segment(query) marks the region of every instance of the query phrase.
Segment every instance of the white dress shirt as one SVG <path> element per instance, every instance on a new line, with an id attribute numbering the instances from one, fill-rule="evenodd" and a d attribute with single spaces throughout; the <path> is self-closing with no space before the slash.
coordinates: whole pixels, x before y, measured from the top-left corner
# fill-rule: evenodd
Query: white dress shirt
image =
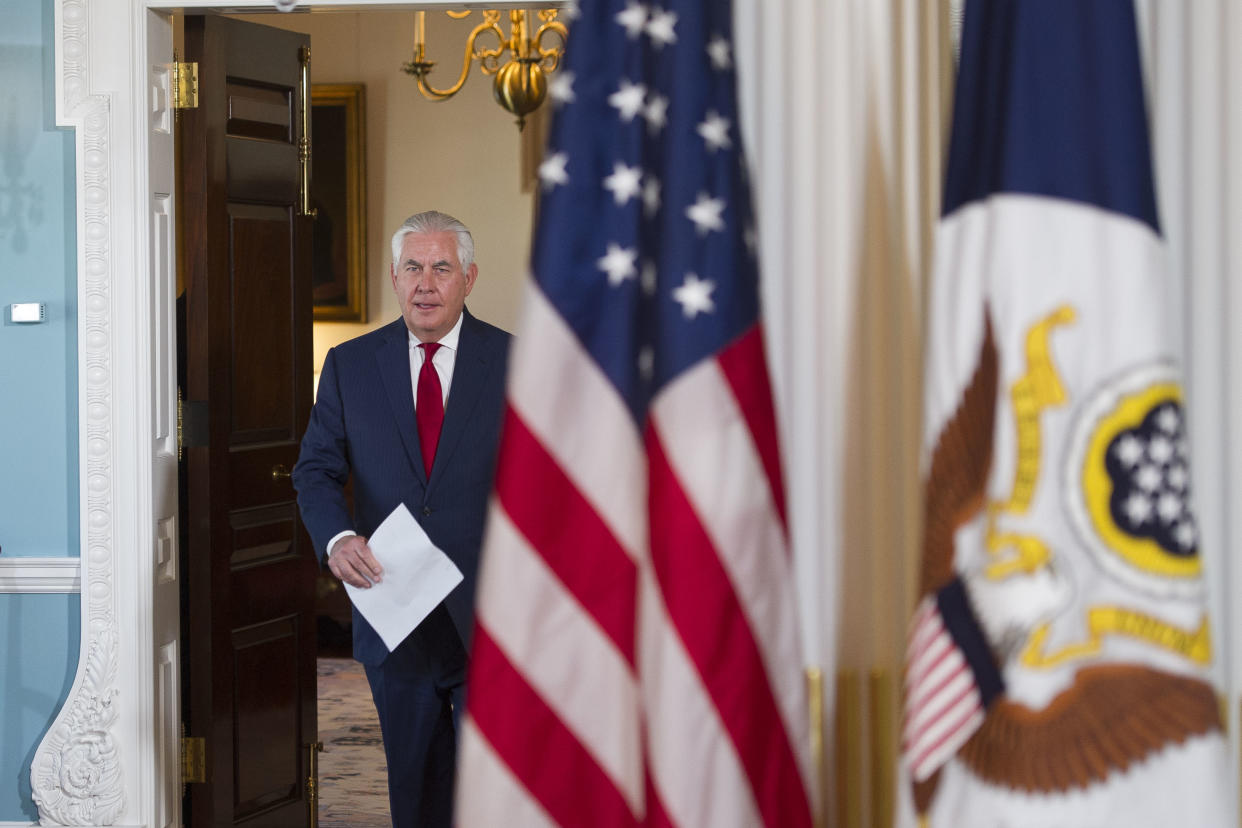
<path id="1" fill-rule="evenodd" d="M 460 315 L 453 328 L 437 342 L 442 346 L 434 354 L 433 365 L 439 377 L 443 396 L 443 403 L 447 407 L 447 399 L 454 371 L 463 317 Z M 420 347 L 421 343 L 411 331 L 408 335 L 410 353 L 410 365 L 412 389 L 417 409 L 417 395 L 418 377 L 421 370 L 426 351 Z"/>
<path id="2" fill-rule="evenodd" d="M 447 408 L 447 400 L 454 371 L 462 323 L 464 314 L 459 316 L 453 328 L 437 342 L 441 345 L 433 356 L 433 367 L 439 376 L 443 397 L 443 403 Z M 417 406 L 417 394 L 418 376 L 421 370 L 426 351 L 420 347 L 421 341 L 411 332 L 407 332 L 409 345 L 409 361 L 415 410 Z M 357 534 L 354 530 L 345 530 L 332 537 L 327 545 L 327 557 L 337 542 L 342 538 Z"/>

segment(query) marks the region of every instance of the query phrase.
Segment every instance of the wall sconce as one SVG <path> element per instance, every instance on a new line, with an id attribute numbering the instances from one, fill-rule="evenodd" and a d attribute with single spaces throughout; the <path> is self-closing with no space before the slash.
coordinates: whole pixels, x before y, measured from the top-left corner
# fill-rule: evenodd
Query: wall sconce
<path id="1" fill-rule="evenodd" d="M 434 65 L 425 55 L 425 11 L 417 11 L 413 61 L 403 64 L 402 69 L 417 79 L 418 88 L 425 98 L 434 101 L 446 100 L 459 92 L 467 79 L 472 61 L 478 60 L 483 74 L 496 75 L 493 84 L 494 96 L 501 106 L 515 115 L 520 129 L 524 126 L 525 116 L 542 104 L 547 92 L 547 75 L 555 71 L 563 54 L 567 36 L 566 26 L 557 19 L 558 12 L 555 8 L 536 11 L 540 24 L 531 35 L 530 10 L 509 10 L 510 31 L 507 37 L 500 27 L 501 10 L 482 10 L 483 21 L 471 31 L 465 43 L 462 70 L 455 84 L 446 89 L 435 89 L 426 80 Z M 484 48 L 477 44 L 478 37 L 487 34 L 494 35 L 499 44 L 494 48 Z M 557 44 L 546 48 L 542 41 L 549 32 L 557 35 Z M 453 19 L 464 19 L 472 13 L 447 11 Z M 500 59 L 507 51 L 511 57 L 502 65 Z"/>

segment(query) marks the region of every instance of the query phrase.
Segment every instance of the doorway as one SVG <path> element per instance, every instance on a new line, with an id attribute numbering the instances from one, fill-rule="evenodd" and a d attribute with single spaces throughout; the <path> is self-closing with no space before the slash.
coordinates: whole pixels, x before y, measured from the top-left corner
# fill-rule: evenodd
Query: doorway
<path id="1" fill-rule="evenodd" d="M 398 70 L 408 55 L 393 46 L 370 48 L 371 42 L 396 43 L 392 32 L 413 31 L 412 13 L 327 12 L 301 15 L 246 14 L 240 23 L 270 27 L 273 41 L 297 34 L 311 40 L 313 83 L 361 85 L 366 91 L 367 223 L 368 295 L 363 322 L 320 322 L 314 331 L 311 364 L 302 368 L 269 357 L 283 346 L 282 336 L 272 337 L 266 317 L 259 319 L 255 335 L 238 335 L 234 322 L 217 321 L 201 336 L 200 351 L 219 354 L 227 342 L 226 370 L 259 362 L 274 386 L 289 385 L 291 400 L 319 368 L 329 347 L 389 322 L 396 314 L 387 277 L 387 236 L 409 213 L 434 207 L 460 216 L 476 233 L 481 278 L 470 304 L 472 311 L 511 330 L 514 326 L 531 226 L 532 195 L 521 188 L 522 137 L 508 115 L 492 103 L 488 78 L 471 78 L 459 99 L 436 105 L 418 98 L 413 82 Z M 181 477 L 211 502 L 214 533 L 204 535 L 196 552 L 193 535 L 205 522 L 193 499 L 181 510 L 189 533 L 183 592 L 191 596 L 201 593 L 204 580 L 210 580 L 226 617 L 209 639 L 215 642 L 216 664 L 182 670 L 190 736 L 211 732 L 206 750 L 212 775 L 229 780 L 222 786 L 189 786 L 190 813 L 208 813 L 194 821 L 226 825 L 242 819 L 287 824 L 288 817 L 276 814 L 280 807 L 305 807 L 302 789 L 290 786 L 287 778 L 305 778 L 313 761 L 311 725 L 293 726 L 300 714 L 288 711 L 286 727 L 268 730 L 253 755 L 270 754 L 261 764 L 265 772 L 275 763 L 289 766 L 265 787 L 254 785 L 254 757 L 242 750 L 248 728 L 272 719 L 275 701 L 266 697 L 271 676 L 248 687 L 246 675 L 306 674 L 293 650 L 276 646 L 307 634 L 305 622 L 278 622 L 297 614 L 289 607 L 264 620 L 250 617 L 252 608 L 272 598 L 261 590 L 263 561 L 229 562 L 226 585 L 201 563 L 210 552 L 236 540 L 239 530 L 271 534 L 271 521 L 238 526 L 238 511 L 220 511 L 219 501 L 234 494 L 236 480 L 208 497 L 201 475 L 186 471 Z M 277 580 L 301 584 L 293 593 L 317 602 L 313 626 L 324 633 L 317 642 L 325 657 L 317 672 L 326 681 L 366 684 L 361 672 L 341 678 L 348 661 L 348 602 L 332 577 L 321 575 L 313 586 L 291 573 Z M 268 182 L 228 207 L 228 226 L 218 231 L 228 237 L 227 270 L 237 264 L 236 242 L 262 227 L 255 241 L 278 249 L 289 246 L 272 223 L 279 217 L 254 204 L 287 184 Z M 246 110 L 242 146 L 267 154 L 288 137 L 280 123 L 266 121 L 264 111 L 279 121 L 281 108 L 257 93 L 240 95 L 224 117 L 236 119 L 234 111 Z M 191 633 L 211 613 L 214 600 L 191 597 L 182 607 L 182 637 L 189 658 L 213 648 Z M 212 369 L 200 377 L 199 389 L 187 394 L 189 432 L 201 419 L 219 432 L 222 409 L 213 402 L 200 411 L 202 384 L 221 382 L 220 372 Z M 186 241 L 211 220 L 196 217 L 183 194 L 177 223 L 193 227 L 178 244 L 182 269 L 196 262 Z M 281 81 L 243 82 L 241 72 L 230 67 L 226 84 L 230 102 L 241 87 L 286 91 Z M 246 446 L 231 445 L 212 461 L 203 447 L 186 450 L 203 465 L 217 468 L 236 459 Z M 450 34 L 463 26 L 446 19 L 443 27 L 428 25 L 429 40 L 441 33 L 445 50 L 460 49 L 465 37 Z M 306 680 L 286 677 L 287 691 L 280 695 L 287 710 L 306 694 Z M 250 256 L 272 285 L 283 280 L 286 267 Z M 252 434 L 259 451 L 270 453 L 288 434 Z M 304 310 L 279 311 L 284 294 L 266 296 L 278 319 L 296 319 Z M 219 277 L 235 287 L 216 298 L 226 304 L 238 299 L 236 286 L 247 282 L 223 273 Z M 175 18 L 180 53 L 188 55 L 185 19 Z M 207 68 L 200 66 L 200 108 L 213 105 L 201 97 L 208 95 Z M 269 710 L 264 714 L 246 714 L 239 705 L 248 700 Z M 233 51 L 249 55 L 270 51 L 258 42 Z M 292 459 L 269 459 L 258 465 L 291 468 Z M 250 164 L 259 177 L 270 176 L 271 164 Z M 251 547 L 272 550 L 273 539 L 263 535 Z M 298 419 L 304 426 L 307 403 L 298 402 Z M 285 502 L 278 522 L 288 522 L 291 507 Z M 238 663 L 237 652 L 250 652 L 255 658 Z M 297 558 L 292 540 L 281 554 Z M 287 369 L 299 374 L 285 381 L 278 378 Z M 338 757 L 320 756 L 319 763 L 327 766 Z M 331 814 L 333 803 L 325 801 L 320 813 Z M 206 179 L 200 188 L 206 192 L 216 185 Z M 226 149 L 230 164 L 239 150 Z M 183 116 L 183 133 L 194 116 Z M 254 401 L 256 385 L 243 396 Z M 309 543 L 298 527 L 299 542 Z M 226 313 L 228 321 L 245 315 Z M 226 389 L 226 400 L 238 396 Z M 332 788 L 319 787 L 326 797 Z"/>

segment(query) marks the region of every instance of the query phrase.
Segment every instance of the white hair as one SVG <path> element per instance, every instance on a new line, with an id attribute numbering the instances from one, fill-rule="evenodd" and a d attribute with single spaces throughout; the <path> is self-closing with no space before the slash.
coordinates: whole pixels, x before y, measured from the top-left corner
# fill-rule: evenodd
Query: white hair
<path id="1" fill-rule="evenodd" d="M 425 233 L 454 232 L 457 240 L 457 254 L 460 266 L 464 272 L 473 263 L 475 250 L 471 232 L 461 221 L 447 214 L 435 210 L 421 212 L 407 218 L 394 234 L 391 241 L 392 261 L 394 268 L 398 265 L 404 237 L 412 233 L 427 234 Z"/>

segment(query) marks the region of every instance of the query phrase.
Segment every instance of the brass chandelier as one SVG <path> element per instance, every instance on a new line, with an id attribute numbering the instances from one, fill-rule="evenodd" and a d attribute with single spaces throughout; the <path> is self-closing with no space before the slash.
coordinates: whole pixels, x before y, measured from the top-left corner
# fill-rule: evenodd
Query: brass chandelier
<path id="1" fill-rule="evenodd" d="M 532 10 L 509 10 L 510 31 L 507 37 L 500 26 L 501 10 L 483 10 L 483 21 L 471 31 L 465 43 L 462 68 L 456 83 L 446 89 L 437 89 L 428 82 L 428 77 L 435 63 L 426 59 L 425 11 L 417 11 L 413 60 L 403 65 L 401 69 L 417 79 L 418 88 L 425 98 L 434 101 L 446 100 L 460 91 L 467 79 L 472 62 L 477 60 L 484 75 L 494 75 L 493 88 L 495 98 L 502 107 L 517 116 L 519 128 L 524 126 L 525 116 L 539 107 L 547 93 L 547 75 L 555 71 L 563 54 L 567 36 L 566 26 L 559 21 L 557 9 Z M 485 48 L 477 42 L 482 35 L 493 35 L 498 43 L 494 48 Z M 460 20 L 468 17 L 472 11 L 447 12 L 450 17 Z M 545 46 L 543 40 L 549 33 L 557 35 L 553 46 Z M 537 14 L 539 25 L 532 31 L 531 13 Z M 510 58 L 501 65 L 501 58 L 507 52 Z"/>

